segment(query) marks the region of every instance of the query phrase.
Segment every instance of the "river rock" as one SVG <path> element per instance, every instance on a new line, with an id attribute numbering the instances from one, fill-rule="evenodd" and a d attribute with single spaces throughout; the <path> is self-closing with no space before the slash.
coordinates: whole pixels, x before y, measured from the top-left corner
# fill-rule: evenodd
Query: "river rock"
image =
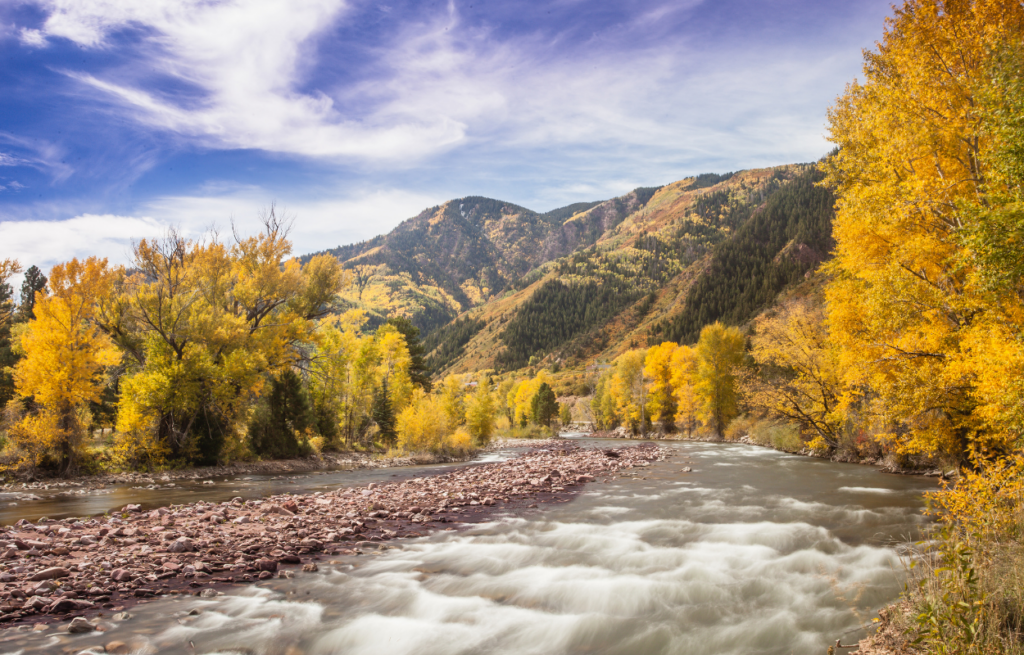
<path id="1" fill-rule="evenodd" d="M 95 629 L 93 625 L 89 623 L 89 621 L 83 617 L 74 618 L 68 626 L 68 632 L 74 634 L 91 632 Z"/>
<path id="2" fill-rule="evenodd" d="M 125 582 L 130 581 L 133 577 L 132 572 L 126 569 L 119 568 L 111 571 L 110 575 L 110 579 L 116 582 Z"/>
<path id="3" fill-rule="evenodd" d="M 195 546 L 192 540 L 186 537 L 179 537 L 172 542 L 168 549 L 171 553 L 181 553 L 192 552 L 195 550 Z"/>
<path id="4" fill-rule="evenodd" d="M 66 577 L 70 575 L 70 571 L 61 567 L 51 567 L 38 572 L 33 575 L 29 578 L 29 581 L 36 581 L 57 579 Z"/>

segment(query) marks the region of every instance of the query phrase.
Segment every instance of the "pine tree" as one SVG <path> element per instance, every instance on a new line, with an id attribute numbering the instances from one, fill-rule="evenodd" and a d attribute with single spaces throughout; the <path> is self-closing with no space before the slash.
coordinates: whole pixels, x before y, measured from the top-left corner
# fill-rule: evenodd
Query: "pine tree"
<path id="1" fill-rule="evenodd" d="M 548 428 L 552 419 L 558 415 L 559 409 L 555 394 L 550 386 L 547 382 L 542 382 L 531 402 L 531 418 L 534 423 Z"/>
<path id="2" fill-rule="evenodd" d="M 413 383 L 427 392 L 431 391 L 432 385 L 430 377 L 430 372 L 424 360 L 425 348 L 420 339 L 420 329 L 413 325 L 406 317 L 390 317 L 387 323 L 395 327 L 405 338 L 407 348 L 411 359 L 409 369 L 409 374 Z"/>
<path id="3" fill-rule="evenodd" d="M 19 319 L 23 321 L 35 318 L 34 309 L 36 298 L 36 293 L 45 291 L 48 280 L 38 267 L 34 265 L 28 268 L 25 272 L 25 276 L 21 288 L 21 300 L 19 308 Z"/>
<path id="4" fill-rule="evenodd" d="M 388 387 L 388 382 L 385 378 L 375 393 L 371 410 L 372 417 L 378 428 L 381 440 L 388 445 L 394 445 L 396 438 L 396 419 Z"/>

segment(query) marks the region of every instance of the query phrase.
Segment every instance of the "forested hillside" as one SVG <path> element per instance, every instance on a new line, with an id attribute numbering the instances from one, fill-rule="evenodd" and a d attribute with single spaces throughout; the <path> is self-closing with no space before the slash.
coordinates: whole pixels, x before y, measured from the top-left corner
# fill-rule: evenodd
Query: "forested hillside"
<path id="1" fill-rule="evenodd" d="M 742 324 L 771 302 L 786 285 L 796 281 L 829 255 L 833 195 L 819 184 L 822 176 L 815 165 L 798 165 L 717 175 L 707 174 L 654 189 L 635 190 L 642 207 L 604 231 L 595 242 L 535 268 L 512 285 L 511 289 L 465 314 L 475 327 L 471 335 L 464 330 L 435 335 L 439 353 L 432 358 L 435 373 L 484 369 L 515 370 L 534 365 L 578 367 L 599 360 L 611 360 L 626 349 L 660 341 L 669 333 L 693 343 L 701 327 L 691 328 L 695 320 Z M 616 203 L 611 200 L 566 222 L 596 222 L 591 215 Z"/>
<path id="2" fill-rule="evenodd" d="M 330 251 L 350 273 L 354 283 L 342 293 L 341 309 L 361 308 L 367 315 L 366 329 L 373 329 L 395 315 L 409 318 L 424 333 L 427 367 L 435 374 L 491 369 L 509 371 L 540 363 L 573 367 L 616 356 L 625 349 L 667 338 L 694 343 L 702 326 L 717 320 L 740 325 L 773 301 L 778 293 L 827 258 L 831 245 L 832 192 L 819 184 L 823 176 L 816 165 L 792 165 L 719 174 L 707 173 L 660 187 L 644 187 L 608 201 L 578 203 L 544 213 L 481 197 L 464 197 L 424 211 L 386 235 Z"/>
<path id="3" fill-rule="evenodd" d="M 399 225 L 390 233 L 364 242 L 324 251 L 338 258 L 354 276 L 355 284 L 341 294 L 345 306 L 367 310 L 370 327 L 381 324 L 391 315 L 404 315 L 425 333 L 442 326 L 465 311 L 478 306 L 506 290 L 539 265 L 597 241 L 603 233 L 643 206 L 654 190 L 640 189 L 634 192 L 607 202 L 581 202 L 541 214 L 507 202 L 480 197 L 464 197 L 429 209 Z"/>

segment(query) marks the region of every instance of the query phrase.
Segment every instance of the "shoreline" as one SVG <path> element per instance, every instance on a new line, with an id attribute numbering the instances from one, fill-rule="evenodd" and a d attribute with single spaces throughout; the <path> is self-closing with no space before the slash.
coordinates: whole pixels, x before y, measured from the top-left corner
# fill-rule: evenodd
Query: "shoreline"
<path id="1" fill-rule="evenodd" d="M 148 599 L 171 595 L 217 596 L 219 590 L 277 577 L 292 577 L 296 568 L 314 572 L 322 556 L 350 556 L 397 547 L 392 544 L 442 531 L 456 531 L 500 516 L 538 509 L 542 505 L 572 500 L 586 485 L 624 470 L 666 459 L 670 452 L 651 443 L 614 448 L 583 448 L 564 441 L 536 448 L 515 458 L 399 481 L 304 494 L 279 494 L 255 500 L 174 505 L 145 512 L 130 504 L 106 521 L 53 520 L 34 524 L 22 520 L 0 532 L 0 623 L 4 628 L 82 618 L 77 624 L 86 632 L 95 629 L 87 620 L 109 612 L 120 612 Z"/>
<path id="2" fill-rule="evenodd" d="M 896 475 L 906 475 L 944 479 L 951 479 L 958 476 L 958 471 L 932 467 L 906 468 L 900 467 L 891 462 L 886 462 L 870 458 L 860 458 L 856 459 L 832 456 L 819 455 L 806 448 L 799 451 L 789 451 L 754 442 L 748 435 L 736 440 L 730 440 L 701 436 L 693 436 L 687 437 L 680 434 L 659 435 L 655 434 L 647 437 L 629 435 L 620 429 L 610 431 L 594 431 L 584 435 L 584 438 L 590 438 L 629 441 L 667 442 L 693 442 L 748 445 L 811 458 L 820 459 L 827 461 L 877 467 L 879 472 Z"/>

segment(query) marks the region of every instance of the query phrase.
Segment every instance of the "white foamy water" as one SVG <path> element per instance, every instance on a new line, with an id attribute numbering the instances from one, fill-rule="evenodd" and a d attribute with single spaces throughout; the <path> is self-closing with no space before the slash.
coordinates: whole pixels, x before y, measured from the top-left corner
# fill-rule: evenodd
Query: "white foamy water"
<path id="1" fill-rule="evenodd" d="M 770 451 L 709 444 L 678 444 L 679 455 L 642 473 L 646 478 L 596 485 L 571 503 L 416 542 L 384 554 L 321 562 L 321 571 L 242 590 L 216 599 L 167 599 L 136 608 L 134 620 L 113 625 L 105 635 L 63 636 L 47 644 L 42 636 L 19 636 L 1 650 L 32 652 L 105 643 L 115 639 L 132 643 L 138 653 L 337 655 L 574 654 L 772 654 L 821 652 L 836 639 L 855 640 L 876 609 L 899 594 L 898 562 L 890 545 L 914 536 L 921 521 L 919 491 L 932 487 L 927 481 L 880 474 L 869 468 L 777 456 Z M 694 473 L 679 473 L 683 460 L 694 467 Z M 203 610 L 197 617 L 184 614 L 194 607 Z"/>

